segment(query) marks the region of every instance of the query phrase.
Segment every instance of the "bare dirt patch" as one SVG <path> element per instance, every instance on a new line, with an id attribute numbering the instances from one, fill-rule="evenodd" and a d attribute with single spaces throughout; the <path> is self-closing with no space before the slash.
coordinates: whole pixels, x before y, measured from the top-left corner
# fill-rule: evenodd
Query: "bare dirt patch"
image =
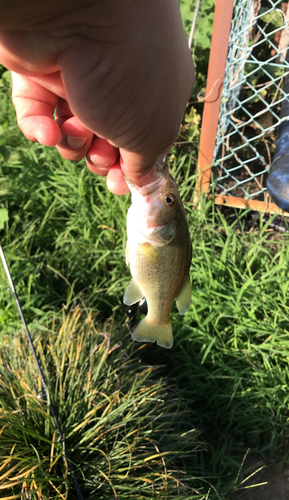
<path id="1" fill-rule="evenodd" d="M 266 483 L 266 484 L 246 489 L 234 496 L 234 500 L 289 500 L 289 467 L 286 465 L 281 473 L 277 463 L 273 462 L 252 476 L 249 480 L 244 483 L 245 486 L 256 485 L 262 483 Z"/>

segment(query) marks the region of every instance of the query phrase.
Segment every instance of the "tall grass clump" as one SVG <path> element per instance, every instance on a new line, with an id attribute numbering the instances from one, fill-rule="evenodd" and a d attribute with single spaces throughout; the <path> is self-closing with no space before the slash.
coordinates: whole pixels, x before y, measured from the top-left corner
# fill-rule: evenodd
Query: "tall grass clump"
<path id="1" fill-rule="evenodd" d="M 140 363 L 139 354 L 143 347 L 128 342 L 125 326 L 115 326 L 110 322 L 99 329 L 92 314 L 75 307 L 60 320 L 56 318 L 32 326 L 35 347 L 49 385 L 49 395 L 57 409 L 59 419 L 84 497 L 109 499 L 154 498 L 204 499 L 208 497 L 197 488 L 200 484 L 186 465 L 187 457 L 200 451 L 202 447 L 193 424 L 193 415 L 180 399 L 177 388 L 169 379 L 160 377 L 160 368 Z M 60 440 L 37 374 L 34 360 L 24 333 L 20 331 L 13 336 L 5 336 L 4 342 L 0 347 L 0 482 L 1 498 L 73 499 L 77 496 Z"/>

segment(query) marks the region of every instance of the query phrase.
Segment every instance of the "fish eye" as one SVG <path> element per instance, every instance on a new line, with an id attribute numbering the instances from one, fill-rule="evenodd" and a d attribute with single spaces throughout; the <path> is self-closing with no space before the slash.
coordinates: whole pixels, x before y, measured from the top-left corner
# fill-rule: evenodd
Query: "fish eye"
<path id="1" fill-rule="evenodd" d="M 176 196 L 174 194 L 170 193 L 164 196 L 164 204 L 168 206 L 173 206 L 175 204 L 176 200 Z"/>

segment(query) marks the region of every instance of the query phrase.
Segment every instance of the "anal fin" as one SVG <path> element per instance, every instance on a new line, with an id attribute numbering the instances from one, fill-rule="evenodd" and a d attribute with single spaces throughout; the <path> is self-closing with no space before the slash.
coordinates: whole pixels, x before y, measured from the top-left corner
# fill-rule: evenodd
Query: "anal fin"
<path id="1" fill-rule="evenodd" d="M 190 282 L 189 275 L 188 275 L 186 280 L 181 291 L 177 297 L 176 298 L 176 302 L 177 308 L 180 314 L 185 314 L 185 312 L 189 309 L 191 302 L 191 286 Z"/>
<path id="2" fill-rule="evenodd" d="M 132 279 L 127 288 L 123 298 L 123 303 L 127 305 L 131 305 L 136 303 L 140 301 L 144 296 L 143 292 L 140 289 L 138 285 L 134 279 Z"/>

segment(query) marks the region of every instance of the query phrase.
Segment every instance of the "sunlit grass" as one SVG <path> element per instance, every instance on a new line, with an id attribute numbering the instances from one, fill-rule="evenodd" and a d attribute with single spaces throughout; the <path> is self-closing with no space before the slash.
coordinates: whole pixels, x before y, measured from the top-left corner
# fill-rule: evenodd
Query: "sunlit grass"
<path id="1" fill-rule="evenodd" d="M 64 300 L 67 306 L 72 296 L 82 293 L 90 296 L 99 309 L 107 314 L 111 309 L 111 304 L 116 305 L 115 294 L 122 291 L 126 273 L 125 260 L 120 259 L 125 247 L 125 214 L 129 204 L 128 198 L 117 198 L 107 192 L 104 180 L 94 176 L 83 166 L 60 159 L 54 151 L 45 151 L 40 146 L 32 145 L 30 149 L 20 154 L 16 165 L 13 157 L 2 166 L 2 173 L 9 191 L 6 197 L 6 204 L 9 210 L 10 226 L 4 241 L 14 276 L 22 275 L 21 291 L 25 296 L 25 303 L 32 296 L 37 297 L 37 304 L 45 307 L 53 305 L 60 307 Z M 14 260 L 18 264 L 14 267 Z"/>

